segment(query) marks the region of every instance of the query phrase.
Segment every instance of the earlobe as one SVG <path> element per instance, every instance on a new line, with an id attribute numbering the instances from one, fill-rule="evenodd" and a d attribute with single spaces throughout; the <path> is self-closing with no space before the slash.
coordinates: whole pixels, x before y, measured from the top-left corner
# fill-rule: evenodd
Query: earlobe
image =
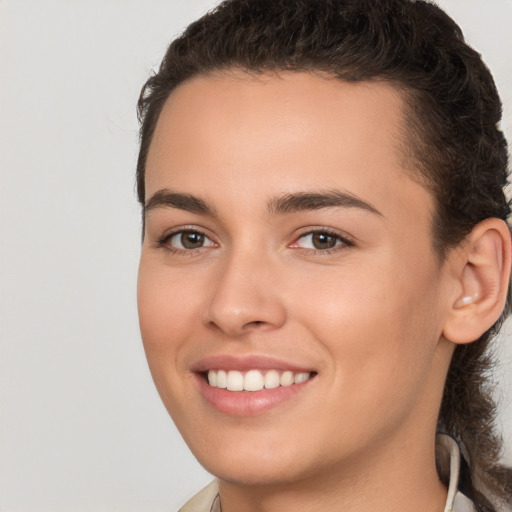
<path id="1" fill-rule="evenodd" d="M 474 228 L 454 254 L 452 263 L 453 267 L 453 275 L 456 282 L 454 288 L 454 294 L 443 332 L 445 338 L 457 344 L 469 343 L 476 340 L 498 320 L 504 308 L 509 285 L 511 260 L 511 238 L 509 228 L 503 220 L 491 218 L 483 221 Z"/>

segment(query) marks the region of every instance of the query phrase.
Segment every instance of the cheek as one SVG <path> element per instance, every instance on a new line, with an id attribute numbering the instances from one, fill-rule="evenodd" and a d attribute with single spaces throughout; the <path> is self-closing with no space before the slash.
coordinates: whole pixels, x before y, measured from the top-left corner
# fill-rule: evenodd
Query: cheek
<path id="1" fill-rule="evenodd" d="M 177 423 L 179 418 L 183 416 L 180 412 L 187 400 L 188 382 L 182 357 L 183 349 L 190 338 L 190 328 L 198 323 L 191 320 L 195 307 L 191 299 L 194 295 L 180 293 L 180 287 L 184 284 L 178 279 L 173 278 L 173 274 L 160 265 L 155 265 L 145 260 L 143 255 L 139 269 L 137 296 L 140 330 L 148 365 L 157 390 L 167 410 Z"/>
<path id="2" fill-rule="evenodd" d="M 307 305 L 303 313 L 319 319 L 337 329 L 342 333 L 352 329 L 370 330 L 372 326 L 407 334 L 407 330 L 416 324 L 431 325 L 435 312 L 441 275 L 428 253 L 428 247 L 424 251 L 403 249 L 399 245 L 393 253 L 389 251 L 368 255 L 363 258 L 350 260 L 342 267 L 334 269 L 321 269 L 302 277 L 308 280 L 301 287 L 308 299 L 301 302 Z"/>
<path id="3" fill-rule="evenodd" d="M 337 378 L 352 384 L 362 392 L 366 389 L 369 396 L 379 396 L 371 386 L 385 384 L 399 388 L 399 381 L 403 385 L 413 382 L 427 371 L 441 332 L 439 312 L 436 303 L 437 292 L 436 288 L 437 272 L 426 262 L 421 273 L 406 260 L 380 258 L 380 263 L 356 268 L 347 267 L 328 274 L 309 274 L 304 282 L 294 291 L 296 311 L 294 317 L 302 319 L 303 324 L 323 347 L 333 361 Z M 418 261 L 417 257 L 409 261 Z"/>
<path id="4" fill-rule="evenodd" d="M 195 293 L 191 293 L 190 283 L 182 283 L 183 278 L 177 277 L 160 266 L 145 261 L 143 256 L 139 270 L 137 297 L 140 327 L 143 343 L 150 366 L 154 366 L 160 358 L 164 358 L 165 363 L 175 358 L 182 340 L 192 325 L 191 316 L 195 313 L 197 306 L 194 302 Z"/>

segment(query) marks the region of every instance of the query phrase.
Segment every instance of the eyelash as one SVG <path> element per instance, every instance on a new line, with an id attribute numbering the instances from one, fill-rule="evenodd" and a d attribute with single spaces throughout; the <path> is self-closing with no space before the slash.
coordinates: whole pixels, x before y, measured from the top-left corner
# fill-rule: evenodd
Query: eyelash
<path id="1" fill-rule="evenodd" d="M 310 254 L 328 255 L 354 246 L 355 242 L 346 236 L 343 236 L 339 233 L 333 230 L 326 228 L 319 228 L 310 230 L 299 235 L 292 244 L 292 248 L 306 251 Z M 326 249 L 317 249 L 303 248 L 296 245 L 300 239 L 302 240 L 309 236 L 314 236 L 315 234 L 322 235 L 326 235 L 335 239 L 337 243 L 334 247 Z"/>
<path id="2" fill-rule="evenodd" d="M 206 233 L 199 229 L 195 228 L 190 228 L 184 227 L 171 232 L 167 233 L 157 240 L 157 247 L 163 249 L 172 254 L 178 254 L 191 256 L 202 250 L 212 246 L 204 246 L 193 249 L 190 249 L 173 247 L 170 243 L 173 237 L 187 233 L 200 235 L 209 240 L 216 245 Z"/>
<path id="3" fill-rule="evenodd" d="M 319 228 L 310 230 L 299 235 L 290 246 L 291 248 L 305 251 L 310 254 L 328 255 L 341 250 L 355 246 L 353 240 L 334 231 L 326 228 Z M 180 229 L 167 233 L 157 240 L 157 247 L 164 249 L 170 253 L 174 254 L 193 255 L 200 251 L 216 245 L 206 233 L 199 229 L 195 228 L 180 228 Z M 186 233 L 201 235 L 212 242 L 212 245 L 190 249 L 174 247 L 168 244 L 172 238 L 178 235 L 182 235 Z M 299 240 L 303 240 L 309 236 L 314 236 L 315 234 L 328 236 L 336 239 L 336 244 L 333 248 L 324 249 L 304 248 L 296 245 Z"/>

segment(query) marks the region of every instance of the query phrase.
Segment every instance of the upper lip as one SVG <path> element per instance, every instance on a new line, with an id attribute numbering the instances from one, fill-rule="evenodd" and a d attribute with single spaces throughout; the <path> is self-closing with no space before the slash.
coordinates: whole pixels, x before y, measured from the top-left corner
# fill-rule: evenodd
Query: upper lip
<path id="1" fill-rule="evenodd" d="M 235 356 L 227 354 L 221 354 L 204 357 L 192 366 L 192 371 L 197 372 L 205 372 L 211 369 L 218 369 L 244 371 L 255 370 L 277 370 L 299 372 L 310 372 L 314 370 L 301 364 L 297 364 L 277 358 L 259 355 L 255 355 Z"/>

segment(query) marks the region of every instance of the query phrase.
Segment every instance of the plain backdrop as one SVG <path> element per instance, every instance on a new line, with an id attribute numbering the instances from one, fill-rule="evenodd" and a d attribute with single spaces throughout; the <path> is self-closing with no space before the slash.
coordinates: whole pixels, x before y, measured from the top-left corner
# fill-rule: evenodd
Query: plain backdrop
<path id="1" fill-rule="evenodd" d="M 137 146 L 135 105 L 141 85 L 161 58 L 168 42 L 196 17 L 215 4 L 214 0 L 0 0 L 0 511 L 5 512 L 140 512 L 173 511 L 211 478 L 188 451 L 159 400 L 146 366 L 138 329 L 135 294 L 140 237 L 140 219 L 134 191 L 134 175 Z M 461 24 L 470 43 L 481 51 L 493 71 L 505 104 L 504 129 L 512 137 L 512 2 L 508 0 L 440 0 L 440 4 Z M 502 364 L 498 377 L 508 461 L 512 462 L 512 341 L 510 325 L 503 336 Z"/>

